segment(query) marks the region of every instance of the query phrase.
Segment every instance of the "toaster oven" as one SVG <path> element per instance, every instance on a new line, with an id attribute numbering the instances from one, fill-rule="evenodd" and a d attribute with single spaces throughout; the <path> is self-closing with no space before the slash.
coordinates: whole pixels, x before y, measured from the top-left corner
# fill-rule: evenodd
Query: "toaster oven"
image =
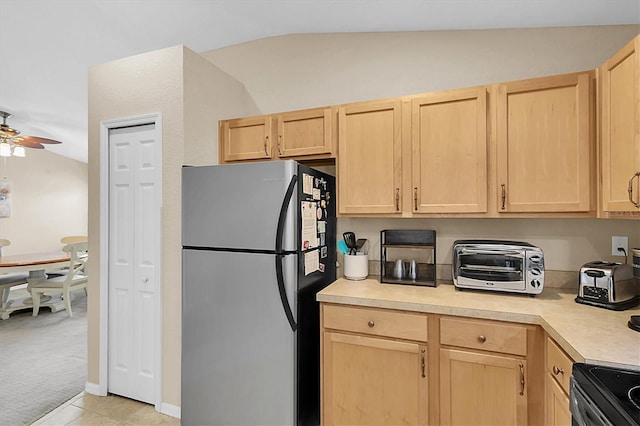
<path id="1" fill-rule="evenodd" d="M 453 249 L 452 272 L 454 284 L 458 289 L 477 289 L 521 293 L 533 296 L 542 292 L 544 285 L 544 256 L 541 249 L 525 242 L 494 240 L 456 240 Z"/>

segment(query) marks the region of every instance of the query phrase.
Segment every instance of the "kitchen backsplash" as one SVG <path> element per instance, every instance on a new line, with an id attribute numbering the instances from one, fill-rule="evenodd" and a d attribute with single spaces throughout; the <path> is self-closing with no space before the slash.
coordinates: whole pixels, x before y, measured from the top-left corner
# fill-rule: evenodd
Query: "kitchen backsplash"
<path id="1" fill-rule="evenodd" d="M 524 219 L 518 218 L 486 219 L 441 218 L 429 219 L 375 218 L 351 218 L 339 217 L 338 222 L 338 238 L 346 231 L 354 231 L 357 238 L 369 238 L 370 275 L 379 275 L 380 245 L 380 231 L 386 229 L 432 229 L 436 231 L 436 263 L 438 267 L 438 278 L 451 281 L 452 246 L 456 239 L 498 239 L 528 242 L 541 248 L 545 255 L 545 270 L 549 271 L 545 281 L 545 286 L 562 287 L 577 279 L 574 275 L 584 263 L 595 260 L 603 260 L 625 262 L 624 256 L 611 256 L 611 235 L 629 236 L 629 248 L 640 247 L 640 223 L 634 220 L 592 219 Z"/>
<path id="2" fill-rule="evenodd" d="M 579 278 L 579 271 L 567 271 L 545 270 L 545 277 L 544 286 L 551 288 L 563 288 L 577 290 Z M 443 284 L 449 284 L 453 285 L 452 272 L 451 264 L 436 264 L 436 275 L 438 285 Z M 369 260 L 368 279 L 379 279 L 380 270 L 380 260 Z M 339 267 L 337 273 L 338 277 L 343 277 L 342 255 L 338 255 L 338 259 Z"/>

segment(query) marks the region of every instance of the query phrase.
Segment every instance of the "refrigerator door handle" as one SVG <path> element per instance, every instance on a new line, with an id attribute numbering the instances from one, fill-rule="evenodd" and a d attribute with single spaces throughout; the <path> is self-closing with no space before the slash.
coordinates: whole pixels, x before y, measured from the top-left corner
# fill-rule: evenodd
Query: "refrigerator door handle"
<path id="1" fill-rule="evenodd" d="M 296 331 L 297 327 L 287 296 L 285 287 L 282 262 L 284 255 L 292 253 L 287 253 L 282 250 L 282 242 L 284 231 L 284 227 L 286 219 L 286 214 L 292 199 L 294 189 L 297 182 L 297 175 L 294 174 L 287 189 L 281 208 L 278 221 L 275 245 L 276 272 L 279 294 L 286 316 L 291 327 L 292 331 Z"/>
<path id="2" fill-rule="evenodd" d="M 297 327 L 288 299 L 285 288 L 284 282 L 283 269 L 282 262 L 284 255 L 280 254 L 275 254 L 276 264 L 276 269 L 278 288 L 280 297 L 287 319 L 292 330 L 294 332 L 296 331 Z"/>

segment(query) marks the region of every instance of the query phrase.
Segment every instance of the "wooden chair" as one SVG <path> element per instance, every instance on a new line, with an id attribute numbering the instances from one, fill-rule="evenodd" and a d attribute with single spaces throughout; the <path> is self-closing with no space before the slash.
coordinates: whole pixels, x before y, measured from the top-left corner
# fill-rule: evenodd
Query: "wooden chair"
<path id="1" fill-rule="evenodd" d="M 88 242 L 88 236 L 65 236 L 60 239 L 60 242 L 65 245 L 73 243 L 82 242 Z M 68 267 L 61 268 L 57 268 L 52 270 L 47 270 L 46 272 L 49 277 L 59 276 L 66 275 L 68 271 Z M 88 257 L 88 253 L 81 253 L 81 256 Z M 86 294 L 86 287 L 85 292 Z"/>
<path id="2" fill-rule="evenodd" d="M 7 304 L 11 288 L 11 287 L 27 283 L 28 272 L 19 272 L 15 273 L 7 274 L 0 275 L 1 306 L 5 306 Z M 10 240 L 6 239 L 0 239 L 0 256 L 2 256 L 2 247 L 7 246 L 11 244 Z"/>
<path id="3" fill-rule="evenodd" d="M 63 249 L 66 252 L 70 253 L 69 269 L 66 275 L 52 277 L 38 283 L 33 284 L 30 289 L 33 302 L 33 316 L 37 316 L 40 305 L 40 296 L 46 293 L 62 293 L 68 315 L 72 318 L 71 301 L 71 292 L 78 289 L 85 289 L 86 292 L 88 277 L 86 269 L 88 257 L 86 255 L 88 248 L 88 243 L 86 241 L 67 244 Z"/>
<path id="4" fill-rule="evenodd" d="M 79 242 L 87 242 L 89 237 L 85 236 L 66 236 L 61 238 L 60 242 L 64 244 L 69 244 Z"/>

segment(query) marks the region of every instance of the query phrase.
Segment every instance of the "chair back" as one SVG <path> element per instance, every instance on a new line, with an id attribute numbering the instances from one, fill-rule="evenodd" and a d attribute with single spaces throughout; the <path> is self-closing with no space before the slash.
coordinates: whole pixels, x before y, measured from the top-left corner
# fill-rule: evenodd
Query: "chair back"
<path id="1" fill-rule="evenodd" d="M 88 237 L 86 236 L 66 236 L 61 238 L 60 242 L 64 244 L 69 244 L 79 242 L 84 242 L 88 241 Z"/>
<path id="2" fill-rule="evenodd" d="M 0 239 L 0 257 L 2 254 L 2 247 L 7 246 L 9 246 L 11 244 L 10 240 L 6 239 Z"/>
<path id="3" fill-rule="evenodd" d="M 67 280 L 72 281 L 78 278 L 76 275 L 82 275 L 82 278 L 85 278 L 87 274 L 86 270 L 88 257 L 87 254 L 88 248 L 88 244 L 87 240 L 82 242 L 77 242 L 68 244 L 63 247 L 63 251 L 70 253 L 69 271 L 67 274 Z"/>

